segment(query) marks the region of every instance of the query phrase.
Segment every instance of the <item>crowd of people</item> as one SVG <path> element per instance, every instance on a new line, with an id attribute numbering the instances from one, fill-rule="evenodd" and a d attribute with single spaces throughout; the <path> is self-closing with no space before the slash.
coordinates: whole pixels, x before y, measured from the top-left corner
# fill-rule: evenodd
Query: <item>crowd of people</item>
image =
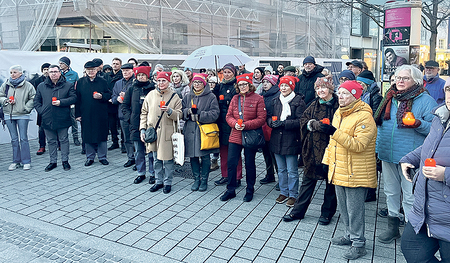
<path id="1" fill-rule="evenodd" d="M 101 165 L 108 165 L 107 153 L 118 148 L 128 157 L 123 167 L 130 167 L 138 173 L 133 183 L 140 184 L 149 176 L 150 193 L 162 189 L 165 194 L 170 193 L 175 169 L 172 135 L 180 127 L 184 135 L 185 151 L 194 178 L 191 191 L 207 191 L 210 171 L 221 168 L 221 178 L 214 185 L 228 185 L 219 200 L 226 201 L 236 197 L 236 191 L 245 175 L 246 187 L 243 202 L 252 202 L 256 181 L 255 153 L 262 151 L 267 172 L 259 184 L 277 183 L 275 187 L 280 193 L 274 202 L 293 208 L 281 220 L 288 222 L 304 219 L 318 181 L 325 180 L 324 198 L 318 223 L 328 225 L 339 207 L 345 235 L 332 237 L 332 245 L 351 246 L 343 256 L 347 259 L 356 259 L 365 255 L 365 203 L 376 200 L 377 177 L 382 174 L 387 205 L 377 213 L 387 218 L 388 228 L 378 236 L 378 242 L 389 243 L 400 237 L 400 227 L 405 224 L 401 245 L 407 262 L 439 262 L 435 255 L 439 249 L 441 262 L 450 262 L 450 221 L 445 219 L 450 209 L 450 163 L 448 146 L 450 121 L 450 79 L 445 81 L 438 76 L 439 64 L 434 61 L 426 62 L 424 72 L 411 65 L 400 65 L 390 78 L 390 87 L 383 96 L 374 76 L 363 61 L 355 60 L 347 63 L 347 69 L 342 71 L 336 86 L 330 72 L 316 62 L 313 56 L 303 59 L 303 69 L 280 64 L 274 72 L 271 66 L 255 68 L 252 74 L 242 65 L 227 64 L 218 71 L 202 69 L 198 74 L 192 68 L 165 70 L 163 65 L 157 64 L 152 68 L 148 62 L 140 63 L 132 57 L 125 63 L 114 57 L 110 67 L 97 58 L 85 63 L 82 78 L 70 67 L 71 59 L 62 56 L 56 64 L 44 63 L 41 68 L 42 75 L 27 80 L 20 65 L 10 66 L 10 78 L 0 86 L 0 101 L 11 140 L 13 160 L 8 170 L 31 169 L 31 152 L 27 136 L 31 112 L 34 108 L 38 114 L 39 142 L 38 155 L 45 154 L 47 144 L 50 160 L 44 171 L 49 172 L 58 166 L 58 151 L 60 151 L 62 168 L 69 171 L 69 127 L 75 145 L 80 146 L 86 157 L 85 167 L 94 165 L 96 155 Z M 214 135 L 219 143 L 213 147 L 206 147 L 205 126 L 218 128 Z M 299 167 L 303 167 L 303 178 L 300 185 Z M 78 134 L 78 122 L 81 126 L 81 143 Z"/>

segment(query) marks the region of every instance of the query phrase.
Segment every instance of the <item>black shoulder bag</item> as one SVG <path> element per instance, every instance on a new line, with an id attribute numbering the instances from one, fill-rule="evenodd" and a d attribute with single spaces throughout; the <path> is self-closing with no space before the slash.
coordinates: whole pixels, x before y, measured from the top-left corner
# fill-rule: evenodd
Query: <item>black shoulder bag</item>
<path id="1" fill-rule="evenodd" d="M 242 146 L 246 148 L 250 148 L 255 149 L 262 148 L 265 144 L 265 140 L 263 132 L 262 127 L 252 130 L 242 130 Z M 242 120 L 244 120 L 243 115 L 243 113 L 241 109 L 241 97 L 239 94 L 238 101 L 238 107 L 239 115 Z"/>
<path id="2" fill-rule="evenodd" d="M 157 134 L 156 130 L 159 126 L 159 124 L 161 120 L 164 113 L 163 111 L 157 122 L 155 126 L 156 127 L 150 127 L 146 129 L 145 133 L 145 137 L 144 141 L 147 143 L 152 143 L 156 141 L 157 139 Z M 167 103 L 168 106 L 175 94 L 174 92 L 171 97 Z"/>

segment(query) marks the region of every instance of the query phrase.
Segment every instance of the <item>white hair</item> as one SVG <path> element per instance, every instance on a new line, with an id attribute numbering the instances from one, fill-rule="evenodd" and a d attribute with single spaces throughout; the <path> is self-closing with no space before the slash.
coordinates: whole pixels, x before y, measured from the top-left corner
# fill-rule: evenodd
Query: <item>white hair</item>
<path id="1" fill-rule="evenodd" d="M 23 73 L 23 70 L 21 66 L 19 65 L 14 65 L 12 66 L 11 66 L 9 70 L 11 71 L 12 70 L 16 70 L 22 73 Z"/>
<path id="2" fill-rule="evenodd" d="M 416 84 L 418 85 L 422 85 L 423 83 L 423 75 L 421 71 L 417 68 L 411 65 L 402 65 L 395 70 L 395 76 L 398 76 L 398 73 L 401 71 L 405 70 L 409 71 L 411 76 Z"/>

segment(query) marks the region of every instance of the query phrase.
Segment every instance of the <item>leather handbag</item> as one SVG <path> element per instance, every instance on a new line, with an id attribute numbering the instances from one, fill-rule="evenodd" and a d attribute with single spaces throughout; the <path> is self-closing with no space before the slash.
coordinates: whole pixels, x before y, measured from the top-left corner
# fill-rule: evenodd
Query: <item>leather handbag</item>
<path id="1" fill-rule="evenodd" d="M 251 130 L 243 130 L 241 131 L 242 135 L 242 146 L 245 148 L 249 148 L 256 149 L 264 147 L 265 143 L 265 140 L 263 131 L 262 127 L 259 127 L 259 128 Z M 239 96 L 238 101 L 238 109 L 240 118 L 243 120 L 243 112 L 241 109 L 241 96 Z"/>
<path id="2" fill-rule="evenodd" d="M 199 126 L 201 138 L 201 146 L 200 150 L 205 150 L 216 149 L 220 147 L 219 136 L 219 129 L 217 124 L 215 123 L 199 125 L 201 124 L 197 121 L 198 126 Z"/>
<path id="3" fill-rule="evenodd" d="M 155 126 L 157 128 L 151 127 L 147 128 L 145 132 L 145 137 L 144 141 L 147 143 L 152 143 L 156 141 L 157 139 L 157 133 L 156 129 L 159 128 L 159 124 L 161 120 L 164 113 L 163 111 L 157 122 Z M 169 105 L 170 101 L 171 101 L 175 94 L 174 92 L 171 97 L 167 103 L 165 104 L 168 105 Z"/>

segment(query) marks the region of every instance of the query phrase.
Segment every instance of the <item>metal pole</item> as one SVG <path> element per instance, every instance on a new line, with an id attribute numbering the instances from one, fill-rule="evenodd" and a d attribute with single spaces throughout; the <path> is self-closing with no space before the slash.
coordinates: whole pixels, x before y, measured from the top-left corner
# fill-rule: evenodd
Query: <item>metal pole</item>
<path id="1" fill-rule="evenodd" d="M 161 0 L 159 0 L 160 8 L 160 54 L 164 53 L 163 52 L 162 50 L 163 38 L 163 26 L 162 9 Z"/>

